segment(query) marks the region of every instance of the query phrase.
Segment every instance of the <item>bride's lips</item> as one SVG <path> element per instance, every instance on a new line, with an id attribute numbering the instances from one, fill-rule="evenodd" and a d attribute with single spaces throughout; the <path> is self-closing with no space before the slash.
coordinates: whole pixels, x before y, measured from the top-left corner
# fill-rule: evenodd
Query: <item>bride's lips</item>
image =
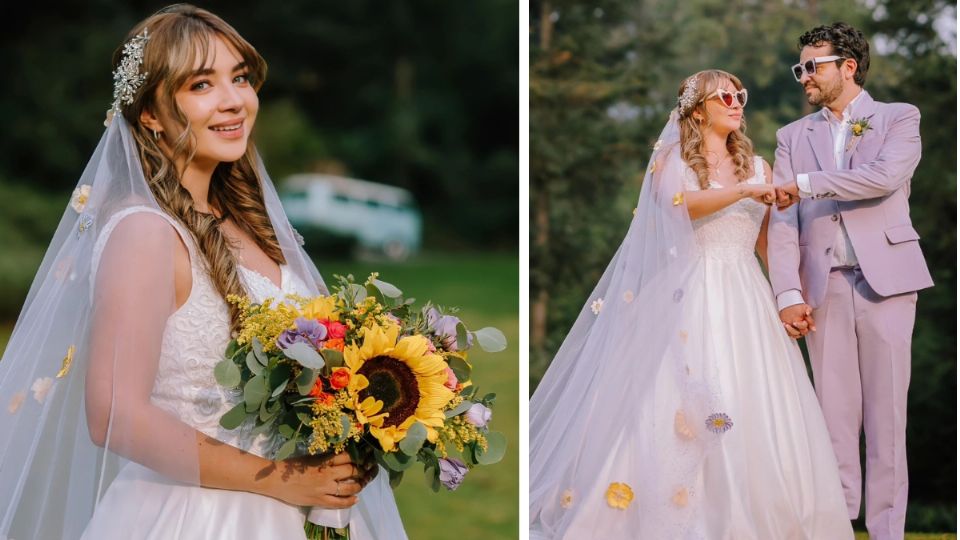
<path id="1" fill-rule="evenodd" d="M 229 139 L 238 139 L 244 137 L 245 127 L 245 119 L 241 118 L 223 122 L 209 126 L 208 129 L 220 138 Z"/>

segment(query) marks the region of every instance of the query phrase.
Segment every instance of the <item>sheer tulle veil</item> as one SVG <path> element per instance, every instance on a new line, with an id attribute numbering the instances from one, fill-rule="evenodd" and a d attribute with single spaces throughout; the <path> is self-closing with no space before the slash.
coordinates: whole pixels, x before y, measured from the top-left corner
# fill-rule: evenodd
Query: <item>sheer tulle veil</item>
<path id="1" fill-rule="evenodd" d="M 167 318 L 174 310 L 172 243 L 179 240 L 146 183 L 131 128 L 119 113 L 107 128 L 79 180 L 72 202 L 67 206 L 29 292 L 0 364 L 0 539 L 78 539 L 97 503 L 127 458 L 150 462 L 149 466 L 174 481 L 199 485 L 199 464 L 195 429 L 157 407 L 147 416 L 128 412 L 143 410 L 142 396 L 150 393 Z M 259 179 L 266 209 L 288 267 L 316 294 L 326 290 L 315 265 L 303 250 L 282 208 L 276 191 L 258 156 Z M 373 539 L 403 537 L 402 525 L 386 522 L 376 511 L 392 495 L 384 473 L 363 491 L 356 513 Z M 94 402 L 109 404 L 109 414 L 91 423 Z M 118 223 L 107 242 L 101 231 Z M 133 436 L 150 444 L 131 445 Z"/>
<path id="2" fill-rule="evenodd" d="M 579 315 L 530 401 L 530 538 L 674 538 L 697 508 L 697 471 L 705 453 L 717 436 L 706 428 L 705 419 L 716 410 L 715 374 L 705 362 L 695 308 L 685 302 L 685 291 L 692 280 L 698 279 L 697 250 L 692 225 L 683 199 L 684 179 L 694 174 L 680 158 L 678 112 L 674 109 L 651 154 L 634 217 L 623 241 Z M 617 507 L 632 496 L 629 513 Z M 603 532 L 592 527 L 602 521 Z"/>

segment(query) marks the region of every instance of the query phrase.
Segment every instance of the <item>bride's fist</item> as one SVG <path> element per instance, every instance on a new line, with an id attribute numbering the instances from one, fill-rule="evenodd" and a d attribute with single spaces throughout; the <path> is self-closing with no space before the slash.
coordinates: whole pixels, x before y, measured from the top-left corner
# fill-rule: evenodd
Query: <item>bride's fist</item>
<path id="1" fill-rule="evenodd" d="M 772 184 L 739 184 L 739 192 L 742 198 L 749 197 L 760 203 L 768 205 L 773 204 L 776 200 L 776 191 Z"/>
<path id="2" fill-rule="evenodd" d="M 331 456 L 309 456 L 285 460 L 275 463 L 275 469 L 271 474 L 274 478 L 271 496 L 295 506 L 313 506 L 336 509 L 352 507 L 358 500 L 357 496 L 363 486 L 358 479 L 359 469 L 345 452 Z"/>

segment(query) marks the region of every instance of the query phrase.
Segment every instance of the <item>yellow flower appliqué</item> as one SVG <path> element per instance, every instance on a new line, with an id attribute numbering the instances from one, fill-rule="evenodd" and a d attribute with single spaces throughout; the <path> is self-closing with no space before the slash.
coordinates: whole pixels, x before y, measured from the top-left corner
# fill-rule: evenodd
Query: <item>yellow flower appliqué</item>
<path id="1" fill-rule="evenodd" d="M 25 392 L 19 392 L 14 395 L 8 405 L 7 409 L 10 414 L 14 414 L 20 407 L 24 401 L 26 396 Z"/>
<path id="2" fill-rule="evenodd" d="M 672 202 L 673 206 L 678 206 L 683 204 L 684 202 L 684 197 L 683 192 L 677 192 L 673 197 Z"/>
<path id="3" fill-rule="evenodd" d="M 560 503 L 561 507 L 565 509 L 570 507 L 574 501 L 574 494 L 572 489 L 566 489 L 562 494 Z"/>
<path id="4" fill-rule="evenodd" d="M 676 506 L 681 508 L 687 506 L 689 501 L 689 491 L 685 488 L 680 488 L 675 491 L 671 499 L 672 503 Z"/>
<path id="5" fill-rule="evenodd" d="M 608 505 L 615 509 L 624 510 L 628 508 L 634 497 L 633 491 L 628 484 L 615 482 L 610 484 L 606 492 L 606 498 Z"/>
<path id="6" fill-rule="evenodd" d="M 61 368 L 57 374 L 55 378 L 62 378 L 67 375 L 71 367 L 74 356 L 76 346 L 72 345 L 68 348 L 66 356 L 63 359 Z"/>
<path id="7" fill-rule="evenodd" d="M 91 187 L 92 186 L 84 184 L 75 189 L 72 194 L 70 202 L 70 206 L 78 213 L 81 213 L 84 209 L 89 198 Z"/>
<path id="8" fill-rule="evenodd" d="M 678 410 L 675 415 L 675 420 L 674 424 L 675 432 L 679 438 L 686 440 L 690 440 L 694 438 L 695 434 L 687 422 L 683 410 Z"/>

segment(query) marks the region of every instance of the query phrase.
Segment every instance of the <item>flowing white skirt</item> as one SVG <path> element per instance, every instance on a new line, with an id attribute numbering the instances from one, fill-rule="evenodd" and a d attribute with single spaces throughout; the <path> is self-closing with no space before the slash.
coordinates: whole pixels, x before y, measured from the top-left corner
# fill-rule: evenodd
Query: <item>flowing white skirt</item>
<path id="1" fill-rule="evenodd" d="M 220 540 L 305 539 L 306 510 L 269 497 L 247 492 L 214 489 L 178 483 L 136 463 L 128 462 L 100 500 L 81 540 L 126 540 L 133 538 L 140 540 Z M 359 540 L 407 540 L 385 472 L 381 472 L 360 494 L 360 502 L 351 509 L 351 538 Z"/>
<path id="2" fill-rule="evenodd" d="M 604 461 L 603 470 L 588 492 L 571 494 L 559 504 L 573 510 L 579 504 L 591 504 L 591 510 L 577 512 L 561 538 L 607 538 L 743 540 L 848 540 L 853 536 L 829 435 L 798 346 L 783 330 L 769 285 L 754 259 L 725 260 L 707 257 L 701 260 L 686 292 L 688 305 L 702 306 L 684 326 L 701 333 L 707 364 L 715 368 L 716 412 L 726 414 L 734 425 L 716 438 L 718 442 L 708 450 L 694 479 L 686 485 L 675 485 L 675 496 L 648 493 L 652 478 L 663 485 L 663 466 L 636 458 L 636 450 L 653 438 L 661 438 L 665 449 L 676 435 L 672 420 L 677 401 L 670 373 L 663 369 L 657 377 L 654 411 L 636 410 L 637 425 L 624 425 L 608 455 L 595 457 Z M 614 481 L 629 484 L 637 496 L 626 509 L 614 509 L 605 502 L 609 485 Z M 530 539 L 555 538 L 534 521 Z M 627 532 L 622 525 L 627 520 L 640 526 Z M 687 419 L 703 427 L 704 418 Z M 669 452 L 661 452 L 661 459 L 670 460 Z M 635 400 L 624 396 L 624 407 Z"/>

